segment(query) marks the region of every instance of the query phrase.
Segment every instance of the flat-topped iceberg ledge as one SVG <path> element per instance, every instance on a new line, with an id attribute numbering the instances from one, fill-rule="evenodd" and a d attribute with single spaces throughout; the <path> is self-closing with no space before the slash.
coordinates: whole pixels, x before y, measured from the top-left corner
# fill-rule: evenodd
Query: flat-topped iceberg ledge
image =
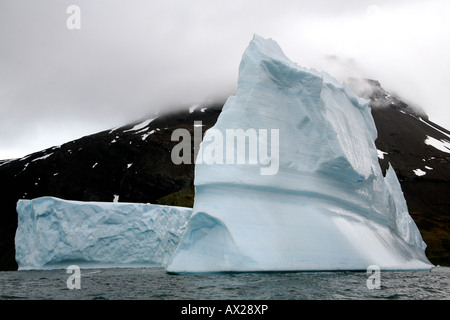
<path id="1" fill-rule="evenodd" d="M 67 268 L 70 264 L 75 264 L 81 267 L 98 268 L 125 267 L 140 267 L 165 266 L 179 241 L 192 211 L 192 208 L 177 207 L 149 204 L 93 202 L 70 201 L 51 197 L 43 197 L 30 200 L 19 200 L 17 204 L 18 220 L 18 226 L 15 237 L 16 259 L 20 270 L 35 269 L 48 269 Z"/>

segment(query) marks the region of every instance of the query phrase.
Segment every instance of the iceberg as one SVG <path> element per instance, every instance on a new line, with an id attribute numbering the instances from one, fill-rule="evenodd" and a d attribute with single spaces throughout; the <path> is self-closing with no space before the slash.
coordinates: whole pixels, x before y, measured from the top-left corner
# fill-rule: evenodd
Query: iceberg
<path id="1" fill-rule="evenodd" d="M 239 69 L 238 91 L 227 100 L 215 125 L 206 132 L 196 155 L 194 208 L 132 203 L 72 201 L 49 197 L 17 201 L 18 225 L 15 238 L 16 258 L 20 270 L 64 268 L 71 264 L 87 267 L 123 267 L 154 266 L 165 267 L 168 273 L 365 270 L 375 264 L 382 270 L 430 270 L 433 266 L 425 255 L 426 246 L 416 225 L 410 216 L 399 182 L 393 168 L 389 166 L 384 177 L 378 162 L 379 152 L 375 146 L 377 131 L 370 111 L 370 101 L 360 98 L 347 87 L 324 72 L 304 68 L 289 60 L 275 41 L 255 35 L 244 54 Z"/>
<path id="2" fill-rule="evenodd" d="M 243 55 L 239 68 L 238 88 L 235 96 L 229 97 L 215 125 L 206 132 L 198 152 L 195 168 L 195 198 L 193 211 L 182 237 L 167 265 L 166 272 L 173 273 L 350 270 L 365 270 L 372 265 L 377 265 L 382 270 L 430 270 L 433 266 L 424 254 L 426 246 L 416 225 L 409 215 L 404 197 L 394 170 L 390 166 L 384 177 L 378 162 L 378 155 L 375 143 L 377 132 L 370 110 L 370 101 L 360 98 L 347 87 L 324 72 L 304 68 L 289 60 L 275 41 L 255 35 Z M 245 147 L 238 147 L 238 143 L 218 141 L 230 132 L 261 133 L 277 130 L 277 136 L 253 139 L 250 134 L 244 135 Z M 276 169 L 270 174 L 263 174 L 263 170 L 276 163 Z M 255 142 L 259 143 L 257 152 L 251 151 Z"/>
<path id="3" fill-rule="evenodd" d="M 16 259 L 20 270 L 67 268 L 70 264 L 75 264 L 81 267 L 98 268 L 113 267 L 133 267 L 154 266 L 165 267 L 167 262 L 179 241 L 189 218 L 192 212 L 191 208 L 146 204 L 71 201 L 50 197 L 43 197 L 30 200 L 19 200 L 17 204 L 18 222 L 15 239 Z"/>

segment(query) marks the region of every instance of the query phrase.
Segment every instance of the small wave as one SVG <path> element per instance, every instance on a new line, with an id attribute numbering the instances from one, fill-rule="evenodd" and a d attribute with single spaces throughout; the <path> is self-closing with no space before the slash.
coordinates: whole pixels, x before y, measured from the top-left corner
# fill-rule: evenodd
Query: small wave
<path id="1" fill-rule="evenodd" d="M 5 295 L 0 295 L 0 300 L 17 300 L 28 299 L 28 297 L 24 296 Z"/>

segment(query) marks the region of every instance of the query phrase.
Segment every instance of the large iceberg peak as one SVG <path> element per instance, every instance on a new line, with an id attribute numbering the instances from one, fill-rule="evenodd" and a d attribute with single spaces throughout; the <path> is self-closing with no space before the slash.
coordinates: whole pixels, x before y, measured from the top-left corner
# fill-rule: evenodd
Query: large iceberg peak
<path id="1" fill-rule="evenodd" d="M 323 78 L 321 74 L 313 70 L 308 70 L 292 62 L 284 53 L 276 41 L 269 39 L 265 39 L 260 36 L 255 34 L 244 53 L 239 68 L 238 90 L 247 90 L 247 85 L 254 85 L 254 80 L 260 83 L 264 81 L 273 82 L 277 85 L 279 90 L 287 90 L 294 87 L 298 88 L 300 84 L 304 87 L 314 90 L 316 95 L 320 95 L 320 91 L 322 86 Z"/>
<path id="2" fill-rule="evenodd" d="M 227 100 L 215 125 L 205 133 L 197 158 L 195 173 L 196 194 L 193 212 L 184 234 L 167 267 L 168 272 L 312 270 L 364 270 L 374 263 L 384 269 L 429 269 L 431 265 L 424 254 L 424 248 L 419 231 L 405 209 L 405 201 L 398 185 L 388 186 L 396 178 L 392 169 L 384 179 L 379 163 L 374 141 L 377 135 L 368 100 L 361 99 L 346 86 L 325 73 L 301 67 L 288 59 L 275 41 L 255 35 L 243 55 L 239 68 L 238 91 Z M 268 166 L 272 169 L 268 175 L 261 170 Z"/>
<path id="3" fill-rule="evenodd" d="M 376 128 L 370 113 L 369 101 L 357 97 L 345 84 L 341 84 L 326 73 L 306 69 L 289 60 L 275 41 L 255 35 L 243 55 L 239 70 L 238 89 L 236 95 L 228 99 L 213 130 L 218 131 L 225 137 L 228 130 L 265 130 L 270 132 L 277 130 L 279 137 L 276 145 L 267 141 L 269 151 L 279 150 L 276 173 L 288 176 L 282 179 L 266 178 L 264 183 L 271 185 L 283 180 L 283 185 L 275 186 L 298 190 L 298 177 L 291 174 L 292 170 L 304 173 L 319 173 L 352 183 L 359 183 L 372 175 L 381 174 L 379 167 L 374 141 L 377 135 Z M 240 182 L 252 185 L 261 183 L 260 170 L 254 166 L 209 166 L 208 170 L 203 170 L 201 163 L 196 169 L 196 185 L 224 182 L 233 183 L 230 179 L 240 176 L 238 172 L 242 170 L 247 180 Z M 207 135 L 202 145 L 201 159 L 208 164 L 218 164 L 217 154 L 204 154 L 204 149 L 209 150 L 211 144 L 217 143 Z M 226 150 L 222 154 L 222 163 L 228 163 Z M 251 162 L 248 156 L 241 153 L 247 163 Z M 260 157 L 258 164 L 264 162 Z"/>

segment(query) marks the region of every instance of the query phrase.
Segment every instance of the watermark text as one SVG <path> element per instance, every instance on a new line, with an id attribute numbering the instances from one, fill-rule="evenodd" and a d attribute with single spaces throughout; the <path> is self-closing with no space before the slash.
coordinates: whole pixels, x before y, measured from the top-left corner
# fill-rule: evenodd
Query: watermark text
<path id="1" fill-rule="evenodd" d="M 376 289 L 381 289 L 381 274 L 380 267 L 377 265 L 370 265 L 367 269 L 367 274 L 371 274 L 370 275 L 367 280 L 366 283 L 367 288 L 371 290 Z"/>
<path id="2" fill-rule="evenodd" d="M 224 132 L 218 129 L 214 128 L 207 130 L 202 142 L 202 122 L 197 120 L 194 124 L 194 154 L 195 164 L 206 164 L 233 165 L 237 164 L 260 165 L 260 175 L 273 175 L 277 174 L 279 167 L 279 129 L 259 129 L 249 128 L 245 130 L 241 129 L 225 129 Z M 191 134 L 188 129 L 178 128 L 172 133 L 171 140 L 180 142 L 171 150 L 171 158 L 174 164 L 192 164 L 191 146 L 192 140 Z"/>

